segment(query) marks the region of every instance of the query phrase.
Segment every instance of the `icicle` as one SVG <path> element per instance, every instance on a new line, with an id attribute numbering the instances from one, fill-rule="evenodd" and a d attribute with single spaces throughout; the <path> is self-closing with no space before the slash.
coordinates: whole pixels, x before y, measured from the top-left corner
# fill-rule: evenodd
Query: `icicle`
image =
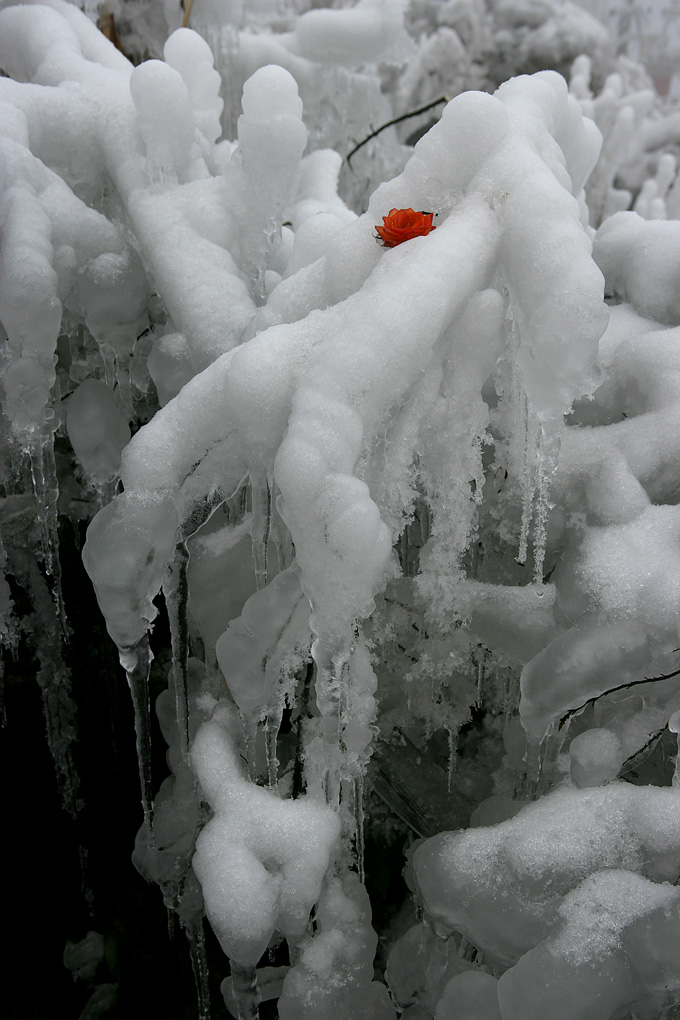
<path id="1" fill-rule="evenodd" d="M 237 495 L 236 499 L 238 503 L 238 519 L 234 519 L 234 525 L 240 522 L 245 516 L 247 512 L 248 496 L 248 485 L 244 484 Z"/>
<path id="2" fill-rule="evenodd" d="M 278 706 L 273 712 L 268 714 L 265 721 L 265 747 L 267 767 L 267 776 L 269 789 L 275 790 L 278 784 L 278 774 L 279 762 L 277 754 L 277 741 L 282 718 L 282 706 Z"/>
<path id="3" fill-rule="evenodd" d="M 296 751 L 294 760 L 292 794 L 294 799 L 302 793 L 304 785 L 303 778 L 303 763 L 305 756 L 306 739 L 305 724 L 311 714 L 310 709 L 311 694 L 315 679 L 315 664 L 313 658 L 308 664 L 301 684 L 296 693 L 296 707 L 298 716 L 296 728 Z"/>
<path id="4" fill-rule="evenodd" d="M 269 478 L 251 478 L 253 519 L 251 536 L 255 569 L 256 587 L 258 591 L 266 586 L 268 575 L 268 545 L 270 536 L 272 519 L 272 502 L 271 483 Z"/>
<path id="5" fill-rule="evenodd" d="M 245 746 L 245 752 L 247 760 L 247 774 L 250 781 L 254 783 L 257 782 L 257 749 L 258 721 L 256 717 L 252 715 L 248 717 L 242 716 L 242 720 Z"/>
<path id="6" fill-rule="evenodd" d="M 163 587 L 171 632 L 172 660 L 172 672 L 175 691 L 176 712 L 182 753 L 187 761 L 189 752 L 188 660 L 189 656 L 188 603 L 189 592 L 187 580 L 187 571 L 189 559 L 189 551 L 186 541 L 177 543 L 174 561 L 169 567 Z"/>
<path id="7" fill-rule="evenodd" d="M 231 969 L 233 993 L 238 1009 L 238 1020 L 258 1020 L 260 996 L 257 984 L 257 972 L 254 966 L 243 967 L 231 961 Z"/>
<path id="8" fill-rule="evenodd" d="M 516 558 L 518 563 L 524 564 L 527 558 L 529 534 L 534 510 L 534 499 L 537 482 L 536 476 L 538 451 L 537 447 L 540 433 L 537 419 L 531 415 L 526 402 L 526 397 L 523 397 L 524 415 L 524 439 L 521 478 L 522 496 L 522 513 L 518 553 Z"/>
<path id="9" fill-rule="evenodd" d="M 224 501 L 222 494 L 217 490 L 202 502 L 195 506 L 181 527 L 181 540 L 176 544 L 174 561 L 168 568 L 163 587 L 171 634 L 172 660 L 172 672 L 175 691 L 176 713 L 183 757 L 188 760 L 190 738 L 189 723 L 188 678 L 189 640 L 188 606 L 189 592 L 187 576 L 190 554 L 187 540 L 200 529 Z"/>
<path id="10" fill-rule="evenodd" d="M 272 496 L 272 524 L 270 540 L 270 550 L 267 555 L 272 556 L 271 546 L 275 552 L 277 572 L 282 572 L 291 566 L 295 556 L 295 552 L 289 530 L 283 521 L 278 511 L 276 500 Z"/>
<path id="11" fill-rule="evenodd" d="M 504 726 L 507 726 L 518 707 L 520 695 L 520 685 L 519 678 L 511 672 L 506 674 L 503 685 L 503 718 Z"/>
<path id="12" fill-rule="evenodd" d="M 355 843 L 357 859 L 357 869 L 360 882 L 363 884 L 365 880 L 365 851 L 364 828 L 364 778 L 362 773 L 354 779 L 354 809 L 355 831 Z"/>
<path id="13" fill-rule="evenodd" d="M 537 486 L 534 533 L 534 582 L 540 585 L 543 581 L 543 575 L 547 537 L 547 524 L 550 510 L 553 506 L 550 502 L 550 482 L 557 465 L 557 452 L 546 449 L 545 437 L 542 433 L 539 437 L 537 473 Z"/>
<path id="14" fill-rule="evenodd" d="M 202 919 L 200 918 L 193 924 L 184 926 L 184 928 L 189 945 L 192 968 L 196 985 L 198 1004 L 198 1020 L 210 1020 L 211 1013 L 208 966 L 205 944 L 205 937 Z"/>
<path id="15" fill-rule="evenodd" d="M 312 647 L 312 654 L 317 664 L 316 701 L 321 717 L 321 729 L 325 753 L 323 785 L 326 801 L 331 807 L 338 809 L 340 801 L 341 769 L 340 726 L 346 708 L 350 674 L 349 662 L 350 650 L 350 642 L 333 654 L 326 649 L 319 649 L 320 641 L 315 641 Z"/>
<path id="16" fill-rule="evenodd" d="M 153 845 L 152 823 L 153 819 L 153 802 L 151 764 L 151 744 L 149 690 L 149 674 L 153 657 L 149 645 L 149 638 L 147 633 L 131 652 L 121 655 L 121 663 L 126 672 L 129 687 L 131 692 L 134 711 L 137 755 L 145 829 L 148 847 Z"/>

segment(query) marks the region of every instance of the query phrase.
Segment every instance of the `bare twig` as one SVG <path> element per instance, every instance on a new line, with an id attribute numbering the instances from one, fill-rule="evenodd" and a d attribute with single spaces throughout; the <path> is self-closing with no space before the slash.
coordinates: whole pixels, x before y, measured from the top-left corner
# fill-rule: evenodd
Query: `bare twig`
<path id="1" fill-rule="evenodd" d="M 100 30 L 105 37 L 122 53 L 126 56 L 123 46 L 116 27 L 114 17 L 105 4 L 103 4 L 100 10 Z"/>
<path id="2" fill-rule="evenodd" d="M 182 0 L 181 4 L 183 11 L 182 26 L 180 27 L 187 28 L 194 0 Z"/>
<path id="3" fill-rule="evenodd" d="M 613 687 L 589 699 L 581 705 L 567 711 L 561 718 L 559 724 L 560 730 L 570 718 L 601 698 L 612 693 L 622 690 L 627 689 L 643 684 L 664 681 L 680 675 L 680 669 L 671 672 L 671 673 L 649 678 L 646 677 Z"/>
<path id="4" fill-rule="evenodd" d="M 441 104 L 445 104 L 449 102 L 449 97 L 443 96 L 418 109 L 395 118 L 387 122 L 370 134 L 357 145 L 346 157 L 347 162 L 351 167 L 351 159 L 361 147 L 378 135 L 384 130 L 405 120 L 421 114 Z"/>

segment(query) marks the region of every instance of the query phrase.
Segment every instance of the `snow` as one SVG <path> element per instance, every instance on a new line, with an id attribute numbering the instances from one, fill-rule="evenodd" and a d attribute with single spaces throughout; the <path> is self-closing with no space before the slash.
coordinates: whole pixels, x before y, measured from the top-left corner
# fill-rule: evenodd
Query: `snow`
<path id="1" fill-rule="evenodd" d="M 305 930 L 310 909 L 319 897 L 322 880 L 331 860 L 339 834 L 339 819 L 324 805 L 313 803 L 307 798 L 284 802 L 272 793 L 249 783 L 240 773 L 237 754 L 230 733 L 230 718 L 224 708 L 218 708 L 211 721 L 203 725 L 193 743 L 192 760 L 202 791 L 215 813 L 198 840 L 192 864 L 203 889 L 207 914 L 225 952 L 242 967 L 256 964 L 277 927 L 290 941 L 298 941 Z"/>
<path id="2" fill-rule="evenodd" d="M 523 809 L 511 819 L 489 827 L 476 828 L 458 833 L 443 833 L 420 844 L 412 854 L 413 875 L 427 918 L 442 936 L 460 930 L 493 959 L 512 965 L 546 938 L 568 894 L 591 875 L 604 869 L 625 869 L 656 884 L 675 881 L 680 831 L 674 819 L 679 799 L 675 788 L 638 787 L 618 782 L 587 789 L 559 788 Z"/>
<path id="3" fill-rule="evenodd" d="M 333 8 L 307 4 L 197 4 L 185 28 L 172 8 L 117 18 L 128 45 L 146 24 L 150 50 L 132 64 L 73 4 L 51 0 L 0 9 L 0 292 L 2 407 L 3 642 L 10 643 L 27 594 L 50 741 L 61 774 L 72 768 L 73 718 L 59 562 L 59 513 L 89 522 L 82 558 L 133 694 L 143 816 L 134 859 L 188 932 L 203 1017 L 209 997 L 201 922 L 203 908 L 232 966 L 228 997 L 241 1018 L 257 1016 L 259 958 L 283 935 L 290 954 L 284 969 L 261 974 L 284 1020 L 393 1020 L 396 1007 L 415 1020 L 608 1020 L 628 1009 L 657 1016 L 678 993 L 678 791 L 663 755 L 678 728 L 680 347 L 677 114 L 658 104 L 643 69 L 611 53 L 606 30 L 582 9 L 556 0 L 428 3 L 365 0 Z M 404 934 L 403 917 L 384 933 L 389 991 L 373 974 L 377 937 L 364 884 L 365 838 L 391 841 L 406 826 L 425 836 L 410 852 L 409 879 L 425 920 Z M 150 742 L 151 634 L 163 600 L 170 628 L 168 687 L 156 702 L 170 773 L 155 791 Z M 374 231 L 392 208 L 432 214 L 434 231 L 384 251 Z M 373 130 L 446 92 L 415 146 L 401 144 L 424 119 L 379 132 L 348 163 L 343 157 Z M 63 802 L 76 811 L 79 785 L 68 780 Z M 643 785 L 623 781 L 644 765 Z"/>

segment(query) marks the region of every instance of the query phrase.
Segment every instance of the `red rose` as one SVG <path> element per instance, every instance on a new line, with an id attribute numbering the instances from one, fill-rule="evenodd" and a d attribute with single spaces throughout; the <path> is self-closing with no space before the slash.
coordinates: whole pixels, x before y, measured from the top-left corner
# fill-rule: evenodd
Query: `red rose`
<path id="1" fill-rule="evenodd" d="M 434 213 L 422 212 L 416 212 L 412 208 L 406 209 L 391 209 L 388 215 L 383 217 L 383 226 L 376 225 L 377 239 L 381 241 L 384 247 L 394 247 L 416 236 L 425 236 L 436 228 L 432 223 Z"/>

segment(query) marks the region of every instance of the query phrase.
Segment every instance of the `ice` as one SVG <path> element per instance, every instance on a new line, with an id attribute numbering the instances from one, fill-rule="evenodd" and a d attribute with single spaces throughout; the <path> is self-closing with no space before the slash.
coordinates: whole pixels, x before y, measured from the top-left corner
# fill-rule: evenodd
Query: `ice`
<path id="1" fill-rule="evenodd" d="M 157 392 L 160 405 L 165 406 L 194 375 L 189 346 L 186 338 L 180 333 L 167 333 L 157 339 L 154 343 L 148 358 L 148 370 Z"/>
<path id="2" fill-rule="evenodd" d="M 227 628 L 230 621 L 240 615 L 243 607 L 255 590 L 255 580 L 252 561 L 250 530 L 251 516 L 247 516 L 244 520 L 233 525 L 227 524 L 216 513 L 214 519 L 215 532 L 209 525 L 198 533 L 189 543 L 191 554 L 188 569 L 189 599 L 190 612 L 198 627 L 205 647 L 207 659 L 214 658 L 216 642 Z M 224 598 L 222 585 L 225 574 L 231 576 L 230 597 Z"/>
<path id="3" fill-rule="evenodd" d="M 242 223 L 240 246 L 246 270 L 253 276 L 256 298 L 264 298 L 263 274 L 269 249 L 280 231 L 283 208 L 290 196 L 301 157 L 307 141 L 307 131 L 301 119 L 302 105 L 295 80 L 284 68 L 271 65 L 260 69 L 245 82 L 243 94 L 243 113 L 237 122 L 240 158 L 247 182 L 248 192 L 246 201 L 252 207 L 247 222 Z"/>
<path id="4" fill-rule="evenodd" d="M 625 758 L 619 738 L 611 731 L 601 728 L 588 730 L 572 740 L 569 749 L 571 764 L 571 777 L 575 784 L 581 788 L 601 785 L 616 778 Z"/>
<path id="5" fill-rule="evenodd" d="M 210 992 L 208 980 L 208 965 L 205 944 L 205 937 L 202 918 L 193 926 L 185 928 L 190 948 L 191 961 L 197 990 L 197 1020 L 210 1020 L 211 1015 L 210 1000 Z"/>
<path id="6" fill-rule="evenodd" d="M 175 544 L 176 514 L 172 502 L 162 495 L 141 495 L 126 492 L 102 510 L 89 530 L 83 556 L 85 566 L 95 587 L 100 605 L 105 606 L 108 630 L 122 654 L 133 649 L 147 634 L 149 625 L 158 613 L 151 600 L 158 590 Z M 153 519 L 153 541 L 144 530 L 144 525 Z"/>
<path id="7" fill-rule="evenodd" d="M 66 422 L 70 442 L 82 466 L 97 483 L 106 482 L 119 475 L 122 450 L 131 438 L 129 426 L 123 414 L 116 405 L 111 391 L 101 382 L 86 379 L 74 392 L 68 400 Z"/>
<path id="8" fill-rule="evenodd" d="M 608 292 L 628 300 L 641 315 L 663 323 L 677 325 L 680 321 L 680 311 L 675 284 L 680 256 L 680 224 L 676 220 L 644 219 L 635 212 L 620 212 L 608 219 L 599 230 L 595 240 L 594 256 L 605 275 Z M 640 253 L 645 251 L 649 252 L 643 259 Z"/>
<path id="9" fill-rule="evenodd" d="M 67 942 L 64 951 L 64 964 L 73 974 L 74 980 L 92 981 L 95 977 L 97 969 L 104 957 L 105 951 L 105 940 L 103 935 L 95 931 L 88 931 L 87 936 L 77 943 Z"/>
<path id="10" fill-rule="evenodd" d="M 81 269 L 76 281 L 75 298 L 85 307 L 85 321 L 93 336 L 102 345 L 109 344 L 121 354 L 130 352 L 135 338 L 143 323 L 149 295 L 141 263 L 135 250 L 121 244 L 122 251 L 104 252 L 90 259 Z"/>
<path id="11" fill-rule="evenodd" d="M 142 806 L 144 817 L 145 842 L 151 846 L 153 842 L 153 795 L 151 765 L 151 739 L 149 685 L 149 675 L 152 658 L 147 637 L 143 637 L 135 647 L 133 652 L 123 657 L 121 663 L 125 669 L 132 700 L 134 714 L 137 758 Z"/>
<path id="12" fill-rule="evenodd" d="M 310 643 L 309 626 L 309 605 L 301 590 L 298 576 L 293 568 L 279 574 L 265 589 L 247 600 L 238 619 L 232 622 L 216 643 L 216 654 L 220 667 L 234 700 L 245 717 L 256 721 L 266 715 L 280 712 L 285 694 L 290 693 L 290 685 L 296 669 L 307 657 Z"/>
<path id="13" fill-rule="evenodd" d="M 562 922 L 555 934 L 522 957 L 518 964 L 503 975 L 498 984 L 498 994 L 503 1020 L 530 1020 L 549 1014 L 561 1020 L 596 1020 L 612 1016 L 616 1010 L 660 988 L 677 986 L 678 976 L 674 960 L 679 938 L 677 891 L 670 885 L 656 885 L 630 872 L 614 870 L 596 873 L 566 897 L 561 912 Z M 653 948 L 648 940 L 642 953 L 630 952 L 642 927 L 650 931 L 658 925 Z"/>
<path id="14" fill-rule="evenodd" d="M 385 976 L 393 999 L 401 1007 L 406 1007 L 417 1002 L 426 1007 L 430 1016 L 434 1014 L 448 982 L 457 976 L 474 968 L 474 964 L 465 959 L 461 951 L 462 943 L 454 937 L 445 942 L 439 939 L 428 925 L 421 922 L 412 926 L 394 943 L 388 958 Z"/>
<path id="15" fill-rule="evenodd" d="M 445 986 L 443 997 L 437 1005 L 436 1020 L 502 1020 L 498 999 L 497 986 L 499 981 L 491 975 L 480 971 L 471 970 L 455 976 Z"/>
<path id="16" fill-rule="evenodd" d="M 147 156 L 147 170 L 152 180 L 162 183 L 182 182 L 186 179 L 191 160 L 191 147 L 194 139 L 195 123 L 188 91 L 180 74 L 167 64 L 161 61 L 149 60 L 138 66 L 130 76 L 130 91 L 137 113 L 139 127 L 143 137 Z"/>
<path id="17" fill-rule="evenodd" d="M 606 219 L 618 211 L 629 208 L 633 197 L 631 190 L 620 185 L 629 175 L 622 168 L 641 162 L 645 134 L 649 129 L 658 130 L 658 121 L 649 115 L 655 98 L 649 79 L 641 81 L 630 74 L 630 68 L 621 58 L 617 63 L 615 72 L 607 74 L 604 85 L 595 96 L 591 91 L 592 61 L 584 55 L 575 60 L 572 70 L 572 92 L 578 99 L 585 115 L 592 117 L 603 135 L 602 150 L 596 166 L 586 185 L 587 203 L 586 213 L 592 226 L 597 227 Z"/>
<path id="18" fill-rule="evenodd" d="M 294 946 L 304 933 L 312 906 L 318 899 L 323 878 L 336 850 L 340 822 L 328 808 L 303 797 L 295 801 L 280 800 L 275 794 L 248 782 L 241 774 L 227 705 L 217 708 L 212 720 L 199 730 L 192 749 L 192 761 L 204 794 L 215 814 L 198 838 L 192 865 L 203 889 L 207 914 L 225 952 L 240 967 L 254 967 L 277 927 Z"/>
<path id="19" fill-rule="evenodd" d="M 517 1020 L 665 1015 L 677 1000 L 677 786 L 670 783 L 678 711 L 680 372 L 675 248 L 677 113 L 657 101 L 642 67 L 608 50 L 606 32 L 583 10 L 556 0 L 409 4 L 370 0 L 329 8 L 303 2 L 195 2 L 184 29 L 173 5 L 114 11 L 128 61 L 74 5 L 51 0 L 0 11 L 2 449 L 3 608 L 35 653 L 50 739 L 67 809 L 79 813 L 73 700 L 60 627 L 59 553 L 73 555 L 58 513 L 90 526 L 83 556 L 133 694 L 144 814 L 134 857 L 190 938 L 202 1016 L 209 1010 L 201 927 L 203 905 L 232 963 L 229 1008 L 254 1019 L 261 994 L 280 999 L 280 1016 L 386 1020 L 394 1016 Z M 426 920 L 412 929 L 412 905 L 390 887 L 376 915 L 392 998 L 372 972 L 377 942 L 362 881 L 378 847 L 390 879 L 407 832 L 416 835 L 411 878 Z M 164 598 L 174 662 L 156 706 L 171 773 L 152 789 L 149 740 L 149 642 Z M 392 207 L 430 212 L 437 229 L 389 251 L 376 244 L 375 227 Z M 344 159 L 372 130 L 445 92 L 454 99 L 373 137 Z M 258 959 L 283 934 L 289 940 L 290 967 L 257 969 Z M 562 72 L 579 53 L 568 90 Z M 165 626 L 152 637 L 165 658 Z"/>
<path id="20" fill-rule="evenodd" d="M 605 62 L 611 46 L 609 35 L 600 21 L 581 6 L 568 1 L 541 0 L 537 3 L 527 3 L 522 0 L 501 0 L 495 4 L 497 43 L 503 62 L 502 72 L 509 78 L 519 68 L 532 70 L 538 66 L 549 66 L 564 70 L 581 53 L 588 53 L 600 64 Z"/>
<path id="21" fill-rule="evenodd" d="M 253 510 L 251 530 L 253 556 L 257 589 L 260 590 L 267 585 L 268 577 L 268 549 L 271 532 L 272 518 L 272 480 L 268 477 L 251 478 L 251 487 Z"/>
<path id="22" fill-rule="evenodd" d="M 57 293 L 57 275 L 51 265 L 52 257 L 51 231 L 49 219 L 29 187 L 9 186 L 4 193 L 2 206 L 3 244 L 0 258 L 0 315 L 8 336 L 10 354 L 15 355 L 4 372 L 5 407 L 8 415 L 18 428 L 28 430 L 42 418 L 55 377 L 53 354 L 61 320 L 62 306 Z M 26 293 L 31 293 L 30 303 L 26 299 Z"/>
<path id="23" fill-rule="evenodd" d="M 377 939 L 370 925 L 370 907 L 367 894 L 355 875 L 345 872 L 327 879 L 321 892 L 316 913 L 317 932 L 302 943 L 300 958 L 285 978 L 278 1007 L 281 1020 L 392 1020 L 396 1014 L 383 985 L 373 981 L 373 959 Z"/>
<path id="24" fill-rule="evenodd" d="M 403 29 L 403 19 L 405 4 L 402 0 L 361 0 L 350 10 L 309 10 L 298 18 L 293 32 L 282 40 L 292 51 L 306 57 L 322 62 L 345 64 L 352 66 L 384 60 L 396 61 L 405 57 L 409 51 L 409 40 Z"/>
<path id="25" fill-rule="evenodd" d="M 189 712 L 188 691 L 189 637 L 187 568 L 189 559 L 189 552 L 186 541 L 177 543 L 174 560 L 166 576 L 163 587 L 171 633 L 173 682 L 175 687 L 177 720 L 183 754 L 188 756 L 189 748 Z"/>
<path id="26" fill-rule="evenodd" d="M 213 54 L 204 39 L 196 32 L 186 28 L 179 28 L 169 36 L 164 46 L 163 53 L 166 63 L 180 73 L 187 89 L 193 110 L 196 125 L 209 143 L 214 144 L 221 135 L 221 126 L 220 119 L 224 103 L 220 96 L 221 80 L 219 75 L 214 69 Z"/>
<path id="27" fill-rule="evenodd" d="M 674 820 L 678 796 L 674 788 L 636 787 L 621 782 L 587 789 L 557 789 L 501 824 L 457 833 L 443 833 L 419 845 L 413 853 L 412 866 L 418 892 L 429 920 L 444 937 L 457 929 L 494 958 L 511 965 L 544 938 L 555 923 L 565 896 L 588 876 L 604 868 L 628 870 L 656 883 L 675 881 L 677 866 L 675 862 L 680 832 Z"/>

